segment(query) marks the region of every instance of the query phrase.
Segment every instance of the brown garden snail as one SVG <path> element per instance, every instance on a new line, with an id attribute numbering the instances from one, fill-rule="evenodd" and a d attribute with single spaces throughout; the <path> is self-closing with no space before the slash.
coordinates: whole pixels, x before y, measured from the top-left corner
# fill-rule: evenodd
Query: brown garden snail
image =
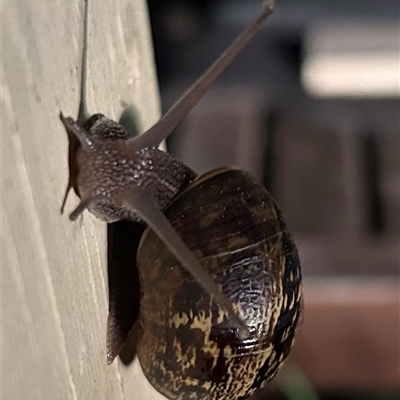
<path id="1" fill-rule="evenodd" d="M 70 178 L 65 198 L 72 187 L 82 200 L 70 217 L 75 220 L 86 208 L 106 222 L 123 220 L 142 221 L 148 225 L 138 245 L 138 239 L 132 243 L 137 251 L 137 264 L 140 276 L 141 293 L 138 325 L 137 354 L 144 373 L 152 385 L 169 400 L 243 400 L 262 387 L 275 375 L 291 348 L 302 310 L 301 274 L 298 253 L 278 206 L 268 191 L 246 172 L 231 168 L 223 168 L 211 171 L 199 177 L 183 163 L 157 148 L 196 103 L 225 68 L 255 34 L 262 23 L 273 10 L 271 3 L 265 4 L 261 14 L 171 109 L 151 128 L 141 136 L 133 137 L 125 127 L 99 114 L 88 116 L 85 102 L 88 5 L 86 1 L 85 16 L 85 40 L 83 53 L 81 103 L 77 121 L 60 116 L 70 139 L 69 160 Z M 117 355 L 124 340 L 111 322 L 109 326 L 110 361 Z M 119 308 L 128 306 L 117 302 L 110 304 L 110 314 L 117 313 Z"/>

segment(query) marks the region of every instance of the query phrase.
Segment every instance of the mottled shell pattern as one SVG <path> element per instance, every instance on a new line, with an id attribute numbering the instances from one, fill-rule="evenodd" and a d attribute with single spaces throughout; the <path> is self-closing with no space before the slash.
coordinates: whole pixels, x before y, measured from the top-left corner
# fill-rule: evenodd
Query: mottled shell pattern
<path id="1" fill-rule="evenodd" d="M 245 399 L 272 379 L 286 358 L 293 343 L 302 309 L 301 273 L 298 252 L 277 204 L 268 191 L 244 171 L 226 168 L 209 172 L 196 180 L 174 200 L 165 212 L 170 222 L 204 266 L 219 284 L 222 291 L 234 303 L 234 308 L 245 321 L 250 333 L 247 339 L 240 338 L 229 317 L 176 261 L 158 237 L 150 229 L 143 235 L 138 252 L 138 264 L 141 283 L 141 298 L 137 352 L 144 375 L 158 391 L 171 400 L 234 400 Z"/>

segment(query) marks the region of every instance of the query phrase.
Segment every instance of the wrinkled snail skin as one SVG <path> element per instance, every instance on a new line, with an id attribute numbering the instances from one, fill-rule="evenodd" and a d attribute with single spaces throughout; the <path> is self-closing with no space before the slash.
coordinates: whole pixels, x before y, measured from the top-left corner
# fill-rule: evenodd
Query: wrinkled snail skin
<path id="1" fill-rule="evenodd" d="M 143 236 L 138 251 L 138 265 L 141 284 L 141 298 L 137 352 L 143 372 L 152 385 L 167 398 L 173 400 L 243 400 L 262 387 L 276 374 L 292 346 L 302 308 L 301 272 L 297 249 L 282 217 L 281 211 L 270 194 L 247 173 L 233 169 L 221 169 L 209 173 L 190 184 L 165 211 L 167 217 L 192 251 L 219 284 L 222 291 L 233 302 L 234 307 L 245 321 L 251 333 L 249 338 L 241 340 L 230 327 L 230 318 L 179 265 L 157 236 L 148 229 Z"/>
<path id="2" fill-rule="evenodd" d="M 109 223 L 121 220 L 130 220 L 135 221 L 140 219 L 133 210 L 118 202 L 118 193 L 129 187 L 142 187 L 150 190 L 161 211 L 169 204 L 179 191 L 197 176 L 190 168 L 169 154 L 154 147 L 149 148 L 133 149 L 129 145 L 129 134 L 124 127 L 100 114 L 94 114 L 84 126 L 90 138 L 95 140 L 96 151 L 86 151 L 81 146 L 77 151 L 77 163 L 80 167 L 77 181 L 81 199 L 87 197 L 94 192 L 100 195 L 100 200 L 89 205 L 88 209 L 96 216 Z"/>

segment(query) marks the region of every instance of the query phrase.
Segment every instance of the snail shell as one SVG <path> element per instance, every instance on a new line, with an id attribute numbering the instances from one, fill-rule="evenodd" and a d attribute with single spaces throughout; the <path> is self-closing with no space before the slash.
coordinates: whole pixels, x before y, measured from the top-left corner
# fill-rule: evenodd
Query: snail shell
<path id="1" fill-rule="evenodd" d="M 302 308 L 301 272 L 297 249 L 282 217 L 281 211 L 269 192 L 244 171 L 233 169 L 220 169 L 203 175 L 188 186 L 164 212 L 168 219 L 206 269 L 219 284 L 222 291 L 232 302 L 235 309 L 247 325 L 251 336 L 242 340 L 230 324 L 231 318 L 178 263 L 159 238 L 148 228 L 143 236 L 138 251 L 138 265 L 141 283 L 141 297 L 137 353 L 145 376 L 158 391 L 171 400 L 197 399 L 202 400 L 225 400 L 244 399 L 263 386 L 276 374 L 291 348 Z"/>

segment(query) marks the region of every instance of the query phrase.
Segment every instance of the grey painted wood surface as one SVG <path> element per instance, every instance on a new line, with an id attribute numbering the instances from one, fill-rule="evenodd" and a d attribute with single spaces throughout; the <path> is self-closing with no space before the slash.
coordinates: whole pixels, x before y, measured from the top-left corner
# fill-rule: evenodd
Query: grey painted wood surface
<path id="1" fill-rule="evenodd" d="M 86 213 L 77 223 L 71 223 L 66 215 L 61 216 L 59 211 L 67 179 L 67 137 L 57 115 L 61 110 L 67 115 L 77 116 L 79 80 L 83 26 L 83 0 L 64 1 L 60 0 L 3 0 L 2 5 L 2 188 L 1 244 L 2 338 L 2 400 L 45 399 L 115 399 L 150 400 L 163 398 L 152 389 L 142 376 L 137 362 L 126 368 L 117 361 L 110 366 L 106 366 L 105 335 L 107 312 L 107 291 L 105 225 Z M 143 130 L 158 118 L 159 106 L 146 2 L 137 0 L 97 0 L 90 3 L 89 76 L 89 112 L 100 112 L 117 119 L 125 104 L 133 103 L 138 112 L 139 127 Z M 67 204 L 67 213 L 77 204 L 77 197 L 72 195 Z"/>

